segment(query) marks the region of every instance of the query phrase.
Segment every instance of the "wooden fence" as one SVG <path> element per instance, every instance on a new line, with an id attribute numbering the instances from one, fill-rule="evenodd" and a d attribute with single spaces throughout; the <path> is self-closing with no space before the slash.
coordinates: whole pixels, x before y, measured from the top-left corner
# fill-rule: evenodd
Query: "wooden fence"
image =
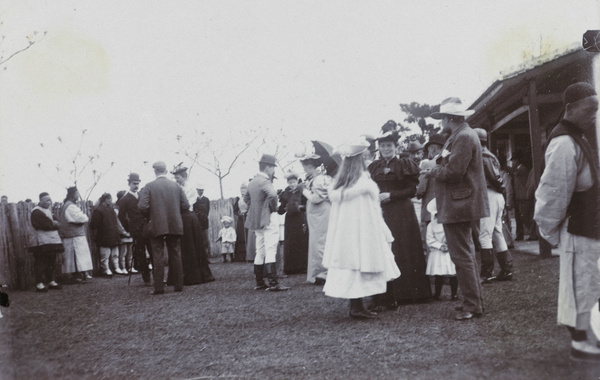
<path id="1" fill-rule="evenodd" d="M 33 256 L 27 249 L 28 236 L 30 229 L 30 214 L 35 204 L 27 202 L 19 202 L 0 205 L 0 285 L 7 285 L 11 288 L 24 290 L 32 288 L 34 284 Z M 220 218 L 225 215 L 233 217 L 233 207 L 234 199 L 210 201 L 209 226 L 209 236 L 211 251 L 211 256 L 219 254 L 221 249 L 216 241 L 221 226 Z M 99 266 L 99 257 L 98 250 L 92 242 L 89 230 L 86 223 L 86 229 L 94 266 L 94 272 L 97 273 Z M 87 205 L 82 202 L 79 206 L 90 218 L 93 211 L 93 206 L 90 201 Z M 63 204 L 56 203 L 52 206 L 55 217 Z M 58 264 L 62 263 L 62 256 L 58 255 Z M 60 273 L 60 264 L 56 270 Z"/>

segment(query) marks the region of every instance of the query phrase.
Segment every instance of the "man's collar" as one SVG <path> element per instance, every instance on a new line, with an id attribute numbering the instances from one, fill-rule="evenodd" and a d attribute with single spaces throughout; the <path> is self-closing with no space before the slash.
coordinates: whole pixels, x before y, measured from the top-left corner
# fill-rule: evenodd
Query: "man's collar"
<path id="1" fill-rule="evenodd" d="M 259 170 L 258 175 L 260 175 L 264 177 L 269 180 L 271 179 L 266 173 L 262 172 L 260 172 Z"/>

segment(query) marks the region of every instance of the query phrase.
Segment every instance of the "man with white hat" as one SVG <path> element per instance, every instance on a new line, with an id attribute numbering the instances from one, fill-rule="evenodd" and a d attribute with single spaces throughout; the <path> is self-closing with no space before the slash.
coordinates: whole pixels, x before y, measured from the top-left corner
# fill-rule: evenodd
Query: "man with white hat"
<path id="1" fill-rule="evenodd" d="M 560 266 L 558 308 L 558 323 L 567 326 L 571 334 L 571 357 L 578 359 L 600 360 L 600 349 L 588 336 L 591 311 L 600 296 L 600 271 L 597 264 L 600 257 L 600 181 L 597 151 L 592 147 L 585 134 L 594 133 L 599 105 L 598 96 L 593 86 L 584 82 L 578 82 L 567 87 L 563 95 L 565 110 L 563 118 L 550 134 L 545 155 L 545 168 L 535 194 L 536 200 L 534 218 L 539 227 L 541 237 L 558 248 L 560 255 Z"/>
<path id="2" fill-rule="evenodd" d="M 275 171 L 276 157 L 269 154 L 263 154 L 259 162 L 259 173 L 250 181 L 247 192 L 244 196 L 244 202 L 249 205 L 246 227 L 250 230 L 254 230 L 256 237 L 256 254 L 254 262 L 254 269 L 256 280 L 256 290 L 266 289 L 270 291 L 282 291 L 290 289 L 279 284 L 276 268 L 276 257 L 279 240 L 279 218 L 277 212 L 277 205 L 278 195 L 272 183 Z M 269 285 L 265 284 L 264 275 L 268 277 Z"/>
<path id="3" fill-rule="evenodd" d="M 480 219 L 489 216 L 489 207 L 484 174 L 481 146 L 477 135 L 464 119 L 474 112 L 466 110 L 459 98 L 451 97 L 442 101 L 439 112 L 432 113 L 431 118 L 440 119 L 443 129 L 449 129 L 451 132 L 437 161 L 438 165 L 431 169 L 429 175 L 436 180 L 437 191 L 436 200 L 438 208 L 438 222 L 443 224 L 447 240 L 450 256 L 456 267 L 458 282 L 463 298 L 462 306 L 457 308 L 456 320 L 466 320 L 483 315 L 484 307 L 476 260 L 472 231 L 472 223 L 478 223 Z"/>

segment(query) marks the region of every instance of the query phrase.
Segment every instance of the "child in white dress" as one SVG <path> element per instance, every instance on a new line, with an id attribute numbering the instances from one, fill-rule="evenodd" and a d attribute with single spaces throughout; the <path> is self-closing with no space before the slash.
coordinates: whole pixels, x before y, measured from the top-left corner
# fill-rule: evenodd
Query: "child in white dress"
<path id="1" fill-rule="evenodd" d="M 435 277 L 435 288 L 434 299 L 439 300 L 445 277 L 449 278 L 452 296 L 452 300 L 458 300 L 457 292 L 458 284 L 456 274 L 455 266 L 450 257 L 443 227 L 437 220 L 437 213 L 436 200 L 434 199 L 427 204 L 427 210 L 431 215 L 431 221 L 427 227 L 426 242 L 429 248 L 429 252 L 426 270 L 426 274 Z"/>
<path id="2" fill-rule="evenodd" d="M 219 232 L 217 241 L 221 241 L 221 253 L 223 256 L 223 262 L 228 262 L 227 256 L 229 253 L 232 263 L 235 250 L 235 244 L 237 239 L 237 235 L 235 230 L 232 226 L 233 222 L 232 218 L 228 216 L 224 216 L 220 219 L 223 224 L 223 228 Z"/>

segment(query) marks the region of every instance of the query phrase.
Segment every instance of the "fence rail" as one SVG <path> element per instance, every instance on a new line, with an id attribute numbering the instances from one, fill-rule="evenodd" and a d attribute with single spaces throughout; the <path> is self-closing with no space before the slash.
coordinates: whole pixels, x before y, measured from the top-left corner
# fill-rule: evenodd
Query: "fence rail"
<path id="1" fill-rule="evenodd" d="M 34 286 L 33 255 L 27 248 L 28 237 L 30 229 L 30 219 L 31 211 L 35 205 L 29 202 L 21 202 L 0 205 L 0 284 L 7 285 L 14 289 L 26 290 Z M 233 209 L 234 198 L 210 201 L 209 226 L 208 232 L 212 256 L 220 253 L 219 246 L 215 241 L 221 226 L 220 218 L 225 215 L 233 217 Z M 86 224 L 86 230 L 94 267 L 94 272 L 98 272 L 99 264 L 99 255 Z M 79 206 L 90 218 L 94 208 L 91 203 L 86 204 L 82 202 Z M 55 217 L 63 204 L 55 203 L 52 208 Z M 59 254 L 58 261 L 62 263 L 62 258 Z M 60 271 L 60 265 L 58 265 L 57 271 Z"/>

